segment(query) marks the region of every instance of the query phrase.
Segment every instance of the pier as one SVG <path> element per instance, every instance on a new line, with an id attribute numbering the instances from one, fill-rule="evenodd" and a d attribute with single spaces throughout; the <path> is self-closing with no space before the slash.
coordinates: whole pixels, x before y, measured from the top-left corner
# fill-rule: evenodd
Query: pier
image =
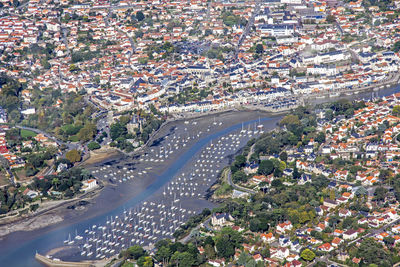
<path id="1" fill-rule="evenodd" d="M 108 262 L 109 259 L 105 259 L 100 261 L 86 261 L 76 262 L 62 261 L 57 259 L 53 259 L 42 255 L 38 253 L 35 254 L 35 259 L 46 266 L 53 267 L 98 267 L 105 266 Z"/>

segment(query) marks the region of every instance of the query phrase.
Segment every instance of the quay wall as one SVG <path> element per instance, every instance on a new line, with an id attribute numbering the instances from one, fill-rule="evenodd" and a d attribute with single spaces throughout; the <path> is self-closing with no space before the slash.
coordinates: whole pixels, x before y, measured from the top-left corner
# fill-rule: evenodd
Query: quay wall
<path id="1" fill-rule="evenodd" d="M 53 259 L 48 258 L 38 253 L 36 253 L 35 258 L 37 261 L 49 267 L 88 267 L 105 266 L 108 262 L 104 260 L 102 261 L 89 261 L 75 262 L 61 261 L 57 261 Z"/>

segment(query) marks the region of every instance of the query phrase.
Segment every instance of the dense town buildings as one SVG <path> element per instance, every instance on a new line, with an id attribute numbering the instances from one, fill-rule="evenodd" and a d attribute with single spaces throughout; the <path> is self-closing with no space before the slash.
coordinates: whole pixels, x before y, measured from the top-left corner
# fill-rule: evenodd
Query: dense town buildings
<path id="1" fill-rule="evenodd" d="M 392 52 L 393 45 L 400 39 L 396 33 L 398 20 L 395 15 L 396 5 L 386 12 L 377 6 L 364 7 L 360 4 L 349 3 L 344 6 L 318 1 L 180 1 L 121 1 L 111 5 L 105 1 L 74 3 L 59 1 L 30 1 L 15 8 L 10 1 L 4 1 L 1 20 L 0 45 L 3 50 L 1 72 L 19 79 L 27 83 L 26 97 L 29 102 L 29 92 L 34 88 L 52 88 L 66 92 L 87 92 L 91 101 L 101 107 L 119 112 L 135 109 L 148 109 L 153 105 L 162 112 L 177 113 L 200 112 L 230 108 L 249 103 L 261 103 L 264 108 L 278 110 L 292 108 L 296 103 L 284 102 L 280 105 L 271 105 L 272 101 L 293 95 L 300 96 L 357 89 L 379 83 L 392 77 L 399 67 L 398 51 Z"/>
<path id="2" fill-rule="evenodd" d="M 0 14 L 0 75 L 12 78 L 21 85 L 17 94 L 7 93 L 21 100 L 17 107 L 0 108 L 0 123 L 44 120 L 45 109 L 53 111 L 84 101 L 109 114 L 113 123 L 130 112 L 126 128 L 130 138 L 111 136 L 112 140 L 130 139 L 130 148 L 139 146 L 148 140 L 148 135 L 161 124 L 161 118 L 166 115 L 181 116 L 236 108 L 242 106 L 272 111 L 287 111 L 298 107 L 304 99 L 333 97 L 373 88 L 377 89 L 398 82 L 400 38 L 399 1 L 370 3 L 366 1 L 349 2 L 301 0 L 236 1 L 232 0 L 153 1 L 83 1 L 47 0 L 12 1 L 2 0 Z M 203 234 L 215 237 L 226 228 L 249 236 L 235 248 L 231 261 L 237 263 L 244 253 L 256 262 L 273 266 L 299 266 L 317 258 L 327 261 L 326 255 L 346 264 L 357 264 L 367 259 L 358 256 L 350 246 L 362 247 L 362 240 L 368 237 L 389 250 L 399 242 L 399 194 L 384 194 L 393 187 L 392 181 L 398 174 L 400 115 L 400 98 L 398 94 L 378 100 L 364 103 L 356 108 L 347 107 L 344 113 L 333 116 L 325 107 L 316 112 L 317 122 L 296 137 L 294 131 L 311 121 L 291 118 L 295 123 L 281 124 L 292 132 L 284 147 L 286 159 L 277 158 L 282 154 L 263 151 L 240 168 L 245 181 L 240 181 L 240 186 L 265 193 L 304 188 L 319 183 L 318 199 L 309 199 L 297 192 L 289 196 L 298 201 L 308 199 L 300 210 L 284 206 L 285 214 L 271 220 L 268 226 L 245 221 L 240 225 L 238 215 L 222 212 L 211 214 L 211 229 Z M 7 136 L 5 127 L 0 130 L 0 153 L 13 169 L 25 168 L 33 176 L 41 170 L 45 174 L 59 173 L 69 167 L 67 163 L 59 163 L 56 169 L 43 170 L 44 160 L 34 167 L 26 153 L 45 155 L 44 149 L 52 148 L 54 153 L 45 160 L 60 160 L 59 144 L 42 133 L 20 138 L 21 145 L 16 145 L 12 136 Z M 94 112 L 75 118 L 63 110 L 54 133 L 73 143 L 81 129 L 89 133 L 87 138 L 82 134 L 82 143 L 107 138 L 106 124 L 99 128 L 86 121 Z M 159 119 L 140 142 L 134 138 L 145 122 L 140 112 L 152 113 L 149 117 Z M 81 189 L 85 192 L 99 187 L 96 181 L 79 172 L 77 184 L 86 179 L 82 188 L 66 191 L 71 197 Z M 213 266 L 223 266 L 229 260 L 215 255 L 206 262 Z M 58 178 L 48 183 L 46 194 L 59 194 Z M 277 171 L 266 174 L 260 171 L 263 161 L 273 162 Z M 232 196 L 239 201 L 244 197 L 250 204 L 252 197 L 250 193 L 236 190 Z M 32 199 L 39 197 L 41 193 L 25 188 L 19 188 L 20 193 Z M 275 211 L 278 201 L 274 200 L 262 207 L 269 211 Z M 52 95 L 51 101 L 40 97 L 38 93 Z M 316 254 L 312 258 L 302 253 L 308 250 Z M 74 95 L 68 103 L 63 96 Z M 252 210 L 246 219 L 255 217 Z M 198 246 L 200 254 L 206 249 Z M 317 135 L 309 139 L 309 132 Z M 80 153 L 73 158 L 82 159 Z"/>

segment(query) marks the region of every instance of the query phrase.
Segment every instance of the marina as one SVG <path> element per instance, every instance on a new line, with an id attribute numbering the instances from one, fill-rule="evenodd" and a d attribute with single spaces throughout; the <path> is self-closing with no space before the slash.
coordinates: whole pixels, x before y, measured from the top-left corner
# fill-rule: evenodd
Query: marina
<path id="1" fill-rule="evenodd" d="M 204 193 L 216 178 L 212 174 L 216 175 L 223 165 L 230 161 L 228 151 L 233 152 L 243 146 L 250 135 L 244 136 L 244 132 L 267 131 L 273 129 L 281 117 L 272 117 L 265 113 L 252 111 L 245 114 L 241 112 L 233 112 L 214 118 L 216 116 L 180 121 L 168 126 L 141 155 L 129 158 L 117 157 L 94 165 L 89 169 L 98 178 L 110 184 L 101 193 L 99 197 L 80 213 L 73 211 L 66 210 L 62 212 L 71 212 L 66 215 L 63 222 L 53 226 L 30 232 L 15 232 L 0 240 L 0 245 L 3 249 L 3 253 L 0 257 L 0 261 L 7 266 L 42 266 L 33 258 L 36 252 L 44 254 L 57 247 L 70 246 L 63 241 L 74 242 L 73 249 L 67 249 L 57 253 L 54 257 L 68 260 L 75 259 L 96 259 L 110 255 L 111 250 L 121 249 L 123 241 L 127 245 L 143 241 L 142 245 L 150 245 L 155 243 L 158 237 L 169 237 L 169 232 L 173 232 L 174 220 L 176 227 L 192 215 L 207 207 L 211 208 L 213 204 L 204 199 Z M 114 230 L 114 239 L 122 234 L 115 234 L 115 230 L 128 231 L 134 235 L 119 242 L 120 248 L 110 247 L 109 243 L 117 243 L 112 240 L 107 243 L 107 247 L 100 253 L 104 246 L 94 246 L 92 241 L 99 237 L 105 227 L 104 232 L 113 237 L 112 229 L 106 221 L 119 223 L 118 229 Z M 145 218 L 158 210 L 164 211 L 168 207 L 182 208 L 182 212 L 176 214 L 176 218 L 169 218 L 168 212 L 161 215 L 167 219 L 161 229 L 154 226 L 154 230 L 150 227 L 157 217 Z M 202 151 L 206 151 L 208 147 L 216 146 L 220 140 L 223 145 L 220 151 L 213 151 L 214 157 L 228 155 L 228 157 L 215 164 L 212 173 L 210 166 L 203 166 L 212 158 L 201 158 Z M 141 225 L 147 226 L 140 229 L 133 224 L 126 229 L 124 219 L 125 211 L 132 214 L 136 212 L 143 213 Z M 201 176 L 197 175 L 195 180 L 190 181 L 190 174 L 199 169 L 199 175 L 204 167 L 204 174 L 210 173 L 211 181 L 202 181 Z M 389 95 L 398 92 L 398 86 L 379 91 L 379 96 Z M 372 97 L 370 92 L 350 96 L 342 98 L 360 99 Z M 145 201 L 149 210 L 141 212 L 141 204 Z M 139 216 L 133 216 L 127 219 L 138 222 Z M 82 236 L 81 240 L 76 240 L 75 235 Z M 193 185 L 196 181 L 198 185 L 194 191 Z M 183 186 L 178 183 L 190 183 Z M 150 228 L 146 236 L 144 231 Z M 221 154 L 225 147 L 226 154 Z M 149 206 L 151 202 L 157 205 Z M 18 255 L 28 255 L 22 258 Z M 265 125 L 260 129 L 259 124 Z M 240 141 L 238 146 L 234 142 Z M 161 204 L 160 208 L 156 207 Z"/>
<path id="2" fill-rule="evenodd" d="M 103 193 L 81 213 L 87 215 L 96 208 L 100 214 L 82 221 L 76 222 L 60 227 L 32 232 L 32 239 L 14 248 L 6 248 L 13 242 L 2 241 L 6 252 L 0 257 L 1 261 L 12 266 L 40 266 L 34 259 L 35 253 L 45 254 L 55 248 L 66 248 L 57 251 L 52 257 L 66 261 L 89 260 L 106 258 L 133 244 L 139 244 L 145 247 L 150 247 L 161 238 L 173 238 L 172 233 L 191 216 L 200 212 L 205 208 L 211 208 L 215 205 L 206 200 L 205 195 L 212 184 L 216 181 L 219 171 L 231 161 L 234 155 L 248 140 L 274 128 L 280 117 L 267 117 L 261 112 L 237 112 L 210 119 L 201 118 L 178 122 L 168 128 L 146 149 L 142 155 L 129 158 L 125 157 L 111 160 L 96 164 L 89 169 L 96 178 L 109 184 Z M 22 231 L 9 236 L 17 243 L 21 237 L 28 238 Z M 23 253 L 29 257 L 22 259 L 16 255 Z M 135 192 L 133 196 L 127 199 L 130 191 Z"/>
<path id="3" fill-rule="evenodd" d="M 63 260 L 91 260 L 108 258 L 133 245 L 139 245 L 151 249 L 156 241 L 167 238 L 174 239 L 173 234 L 188 218 L 202 211 L 202 206 L 192 207 L 186 203 L 204 200 L 208 189 L 216 182 L 218 174 L 222 167 L 227 165 L 239 149 L 245 145 L 250 139 L 258 136 L 264 132 L 264 126 L 259 118 L 258 121 L 244 126 L 244 123 L 238 130 L 209 141 L 199 152 L 195 154 L 190 164 L 186 164 L 168 183 L 161 188 L 151 197 L 138 205 L 126 209 L 119 215 L 107 217 L 105 223 L 100 225 L 93 225 L 79 235 L 75 232 L 75 237 L 71 239 L 71 233 L 63 243 L 68 245 L 72 255 L 54 255 Z M 190 140 L 197 140 L 210 131 L 216 125 L 222 125 L 222 122 L 214 121 L 204 132 L 198 131 L 196 135 L 171 136 L 162 142 L 157 149 L 153 149 L 139 158 L 139 162 L 153 163 L 162 162 L 187 145 Z M 140 176 L 146 170 L 124 166 L 118 171 L 115 166 L 107 165 L 92 171 L 93 175 L 101 175 L 105 178 L 118 183 L 123 183 Z M 70 245 L 74 245 L 75 249 L 70 249 Z"/>

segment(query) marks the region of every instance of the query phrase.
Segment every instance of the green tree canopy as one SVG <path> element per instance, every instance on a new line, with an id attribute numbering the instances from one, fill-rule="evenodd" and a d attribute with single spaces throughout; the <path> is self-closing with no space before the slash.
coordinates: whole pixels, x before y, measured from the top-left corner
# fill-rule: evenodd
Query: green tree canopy
<path id="1" fill-rule="evenodd" d="M 262 44 L 257 44 L 255 50 L 257 54 L 262 54 L 264 52 L 264 48 Z"/>
<path id="2" fill-rule="evenodd" d="M 367 239 L 363 240 L 358 249 L 356 255 L 359 258 L 363 258 L 363 262 L 365 266 L 367 266 L 371 264 L 375 264 L 379 266 L 385 267 L 392 266 L 392 258 L 389 253 L 385 250 L 381 244 L 377 242 L 372 238 L 365 238 Z"/>
<path id="3" fill-rule="evenodd" d="M 65 157 L 72 163 L 81 161 L 81 152 L 75 149 L 71 150 L 67 152 Z"/>
<path id="4" fill-rule="evenodd" d="M 182 252 L 176 251 L 171 258 L 171 262 L 175 263 L 175 266 L 187 266 L 189 267 L 194 265 L 196 261 L 195 260 L 192 255 L 188 252 Z"/>
<path id="5" fill-rule="evenodd" d="M 101 147 L 99 143 L 95 142 L 92 142 L 88 144 L 88 146 L 89 150 L 93 150 L 100 149 Z"/>
<path id="6" fill-rule="evenodd" d="M 232 177 L 233 182 L 236 183 L 243 182 L 247 182 L 247 175 L 242 171 L 238 171 L 234 173 Z"/>
<path id="7" fill-rule="evenodd" d="M 395 42 L 392 48 L 393 51 L 395 52 L 399 52 L 400 50 L 400 41 L 396 41 L 398 42 Z"/>
<path id="8" fill-rule="evenodd" d="M 153 265 L 153 259 L 149 256 L 144 256 L 140 257 L 137 261 L 137 265 L 138 263 L 139 267 L 153 267 L 154 263 Z"/>
<path id="9" fill-rule="evenodd" d="M 125 256 L 128 258 L 134 259 L 136 260 L 145 255 L 145 251 L 142 247 L 138 245 L 135 245 L 130 247 L 124 252 L 126 252 Z"/>
<path id="10" fill-rule="evenodd" d="M 392 110 L 392 114 L 396 116 L 400 115 L 400 105 L 395 105 Z"/>
<path id="11" fill-rule="evenodd" d="M 272 161 L 270 160 L 264 160 L 259 163 L 258 173 L 260 174 L 267 175 L 271 174 L 274 170 L 274 165 Z"/>
<path id="12" fill-rule="evenodd" d="M 136 18 L 139 22 L 140 21 L 144 20 L 145 17 L 142 11 L 138 11 L 136 14 Z"/>
<path id="13" fill-rule="evenodd" d="M 316 256 L 314 252 L 309 249 L 306 249 L 302 251 L 300 257 L 301 255 L 301 258 L 307 261 L 311 261 L 314 260 L 315 256 Z"/>

